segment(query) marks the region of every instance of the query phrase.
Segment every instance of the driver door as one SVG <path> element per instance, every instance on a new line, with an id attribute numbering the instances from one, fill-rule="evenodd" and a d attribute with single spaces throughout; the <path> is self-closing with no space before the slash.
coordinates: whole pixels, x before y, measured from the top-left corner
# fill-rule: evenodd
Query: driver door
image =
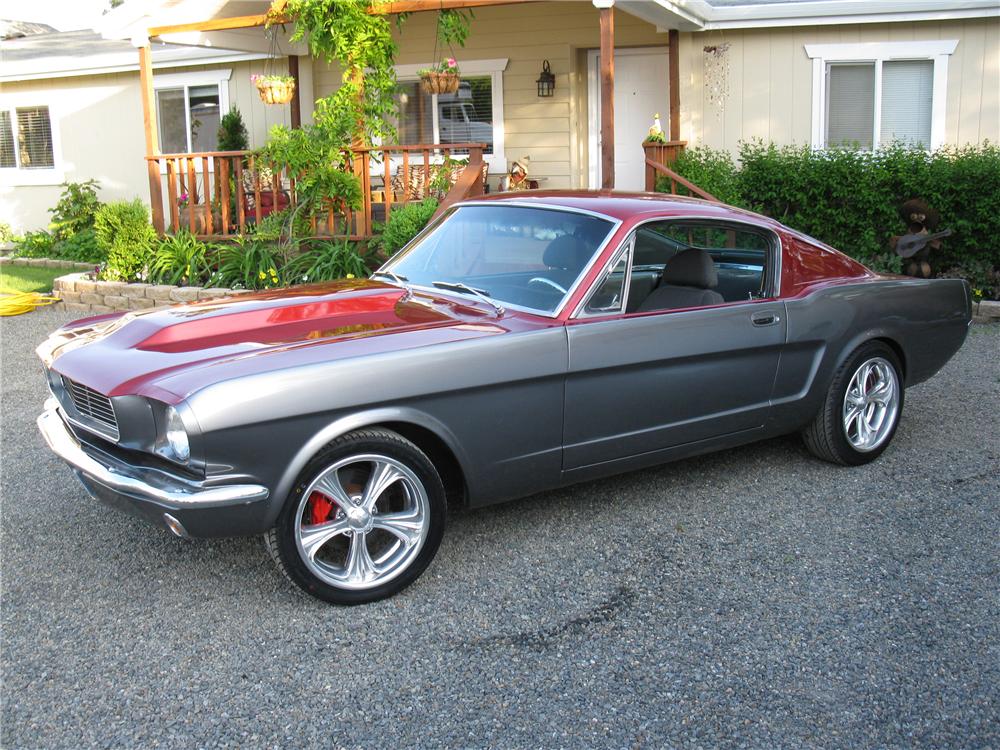
<path id="1" fill-rule="evenodd" d="M 568 325 L 569 363 L 565 394 L 563 469 L 571 470 L 649 453 L 763 427 L 769 413 L 771 394 L 786 333 L 784 305 L 773 296 L 777 285 L 769 284 L 760 298 L 695 309 L 624 313 L 626 301 L 603 295 L 621 308 L 616 314 L 584 308 Z M 624 298 L 643 274 L 628 263 L 625 272 Z M 612 270 L 595 288 L 607 288 Z M 777 263 L 777 245 L 769 259 Z"/>

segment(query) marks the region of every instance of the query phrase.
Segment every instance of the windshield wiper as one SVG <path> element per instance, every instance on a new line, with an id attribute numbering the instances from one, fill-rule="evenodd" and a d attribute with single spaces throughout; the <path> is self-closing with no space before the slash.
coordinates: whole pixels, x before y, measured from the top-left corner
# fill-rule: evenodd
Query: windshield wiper
<path id="1" fill-rule="evenodd" d="M 389 279 L 397 285 L 403 288 L 405 292 L 405 296 L 408 297 L 412 295 L 412 290 L 406 281 L 408 281 L 407 277 L 396 274 L 390 271 L 376 271 L 371 274 L 371 279 L 380 276 Z"/>
<path id="2" fill-rule="evenodd" d="M 504 307 L 488 296 L 487 290 L 482 290 L 472 287 L 461 282 L 433 281 L 432 284 L 434 287 L 469 293 L 481 299 L 494 308 L 497 313 L 497 317 L 502 316 L 505 311 Z"/>

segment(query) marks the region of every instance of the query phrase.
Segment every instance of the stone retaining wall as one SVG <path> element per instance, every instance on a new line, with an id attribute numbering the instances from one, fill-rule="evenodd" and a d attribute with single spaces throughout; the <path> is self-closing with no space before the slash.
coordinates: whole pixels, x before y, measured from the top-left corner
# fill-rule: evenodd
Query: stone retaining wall
<path id="1" fill-rule="evenodd" d="M 181 303 L 232 296 L 245 293 L 249 290 L 239 290 L 132 283 L 89 280 L 86 273 L 74 273 L 54 279 L 54 296 L 59 297 L 67 310 L 97 314 L 120 311 L 139 310 L 170 306 Z"/>

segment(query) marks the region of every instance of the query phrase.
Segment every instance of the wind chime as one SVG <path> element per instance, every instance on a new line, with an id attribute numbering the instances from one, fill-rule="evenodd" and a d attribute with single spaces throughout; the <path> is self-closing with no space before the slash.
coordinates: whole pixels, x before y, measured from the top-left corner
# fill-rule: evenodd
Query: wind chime
<path id="1" fill-rule="evenodd" d="M 716 117 L 721 116 L 725 108 L 725 102 L 729 95 L 729 65 L 728 52 L 731 43 L 721 43 L 713 45 L 704 45 L 704 87 L 708 104 L 716 109 Z"/>
<path id="2" fill-rule="evenodd" d="M 269 54 L 265 62 L 264 73 L 251 75 L 251 81 L 256 87 L 262 101 L 269 105 L 289 103 L 293 99 L 295 92 L 295 80 L 292 76 L 275 72 L 277 68 L 277 60 L 279 56 L 278 31 L 276 27 L 272 26 L 266 29 L 265 34 L 270 36 Z"/>

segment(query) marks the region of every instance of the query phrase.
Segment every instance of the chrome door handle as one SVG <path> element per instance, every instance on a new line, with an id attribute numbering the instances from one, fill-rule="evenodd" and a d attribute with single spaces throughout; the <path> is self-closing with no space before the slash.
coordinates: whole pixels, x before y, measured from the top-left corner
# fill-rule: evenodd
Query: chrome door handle
<path id="1" fill-rule="evenodd" d="M 777 324 L 780 320 L 780 316 L 775 313 L 756 313 L 751 316 L 751 321 L 754 326 L 762 327 Z"/>

